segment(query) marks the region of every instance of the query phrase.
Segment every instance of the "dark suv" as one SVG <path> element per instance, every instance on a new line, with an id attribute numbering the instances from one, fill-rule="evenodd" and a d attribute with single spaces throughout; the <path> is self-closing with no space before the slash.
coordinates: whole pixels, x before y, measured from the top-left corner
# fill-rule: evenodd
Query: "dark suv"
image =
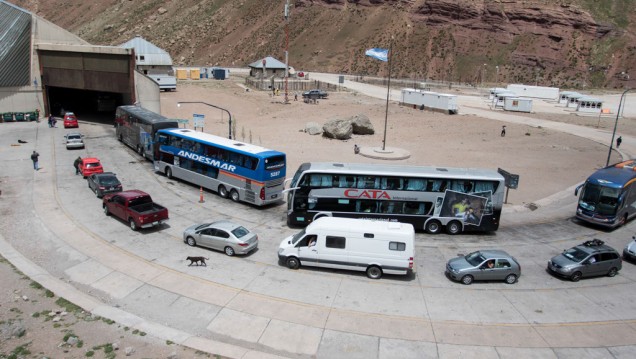
<path id="1" fill-rule="evenodd" d="M 599 276 L 606 275 L 610 277 L 615 276 L 622 267 L 622 260 L 618 252 L 610 246 L 605 245 L 603 241 L 598 239 L 594 239 L 573 247 L 554 257 L 548 262 L 547 269 L 551 272 L 557 275 L 568 278 L 576 283 L 581 277 Z"/>

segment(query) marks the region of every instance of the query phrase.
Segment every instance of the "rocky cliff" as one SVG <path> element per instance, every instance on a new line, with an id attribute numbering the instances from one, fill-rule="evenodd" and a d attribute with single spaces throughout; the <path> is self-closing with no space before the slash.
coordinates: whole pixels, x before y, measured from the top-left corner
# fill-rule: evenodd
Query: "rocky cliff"
<path id="1" fill-rule="evenodd" d="M 387 75 L 388 65 L 364 56 L 364 50 L 371 47 L 392 47 L 392 76 L 422 80 L 427 78 L 446 81 L 490 84 L 515 82 L 564 87 L 598 87 L 621 88 L 636 85 L 635 61 L 636 39 L 633 32 L 635 0 L 598 1 L 582 0 L 290 0 L 291 9 L 288 22 L 283 16 L 285 0 L 104 0 L 97 2 L 77 0 L 10 0 L 12 2 L 73 32 L 95 45 L 119 45 L 138 34 L 168 51 L 176 64 L 195 65 L 243 66 L 269 54 L 284 61 L 284 50 L 289 47 L 289 64 L 299 70 L 339 72 L 364 75 Z"/>

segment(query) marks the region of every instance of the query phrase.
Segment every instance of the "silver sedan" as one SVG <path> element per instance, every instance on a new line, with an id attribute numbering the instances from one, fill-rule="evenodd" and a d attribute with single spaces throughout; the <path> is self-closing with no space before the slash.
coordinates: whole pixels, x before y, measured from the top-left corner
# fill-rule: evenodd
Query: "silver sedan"
<path id="1" fill-rule="evenodd" d="M 184 242 L 191 246 L 200 246 L 225 252 L 226 255 L 231 256 L 238 254 L 246 254 L 258 247 L 258 236 L 244 227 L 236 223 L 226 220 L 223 220 L 210 223 L 196 224 L 189 227 L 184 231 L 183 236 Z"/>
<path id="2" fill-rule="evenodd" d="M 484 280 L 489 281 L 502 280 L 509 284 L 515 283 L 521 274 L 521 269 L 518 261 L 507 253 L 501 250 L 483 250 L 471 253 L 465 256 L 461 256 L 449 260 L 446 266 L 446 274 L 453 280 L 460 281 L 464 284 L 469 285 L 475 280 Z"/>

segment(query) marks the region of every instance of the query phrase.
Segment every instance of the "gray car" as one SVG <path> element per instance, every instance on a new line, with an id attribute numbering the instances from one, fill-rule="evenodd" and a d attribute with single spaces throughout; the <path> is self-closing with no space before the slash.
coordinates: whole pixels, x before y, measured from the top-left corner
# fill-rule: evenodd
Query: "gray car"
<path id="1" fill-rule="evenodd" d="M 200 246 L 225 252 L 226 255 L 231 256 L 238 254 L 246 254 L 258 247 L 258 236 L 244 227 L 231 221 L 222 220 L 210 223 L 196 224 L 189 227 L 184 231 L 183 236 L 184 242 L 191 246 Z"/>
<path id="2" fill-rule="evenodd" d="M 594 239 L 573 247 L 554 257 L 548 263 L 547 268 L 550 272 L 559 276 L 567 278 L 575 282 L 579 280 L 583 277 L 600 276 L 606 275 L 610 277 L 615 276 L 622 267 L 622 260 L 618 252 L 610 246 L 605 245 L 602 240 Z"/>
<path id="3" fill-rule="evenodd" d="M 481 250 L 469 254 L 465 256 L 461 256 L 448 260 L 446 267 L 446 275 L 453 280 L 460 281 L 466 285 L 470 285 L 474 280 L 497 281 L 504 281 L 509 284 L 516 283 L 521 274 L 521 267 L 516 259 L 504 251 L 500 250 Z"/>
<path id="4" fill-rule="evenodd" d="M 84 148 L 85 146 L 83 139 L 84 136 L 81 133 L 77 132 L 72 132 L 65 135 L 65 140 L 66 148 L 69 149 Z"/>
<path id="5" fill-rule="evenodd" d="M 110 172 L 99 173 L 90 175 L 87 179 L 88 187 L 95 193 L 96 197 L 101 198 L 108 193 L 121 192 L 123 189 L 122 185 L 114 173 Z"/>

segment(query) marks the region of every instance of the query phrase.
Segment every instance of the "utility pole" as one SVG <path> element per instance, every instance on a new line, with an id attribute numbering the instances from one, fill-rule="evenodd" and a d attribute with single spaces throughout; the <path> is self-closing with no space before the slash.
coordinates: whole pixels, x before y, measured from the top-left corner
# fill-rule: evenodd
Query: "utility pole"
<path id="1" fill-rule="evenodd" d="M 288 57 L 289 35 L 289 0 L 286 0 L 285 7 L 284 6 L 285 28 L 285 76 L 284 80 L 285 88 L 285 104 L 289 103 L 288 88 L 289 67 L 288 62 Z"/>

